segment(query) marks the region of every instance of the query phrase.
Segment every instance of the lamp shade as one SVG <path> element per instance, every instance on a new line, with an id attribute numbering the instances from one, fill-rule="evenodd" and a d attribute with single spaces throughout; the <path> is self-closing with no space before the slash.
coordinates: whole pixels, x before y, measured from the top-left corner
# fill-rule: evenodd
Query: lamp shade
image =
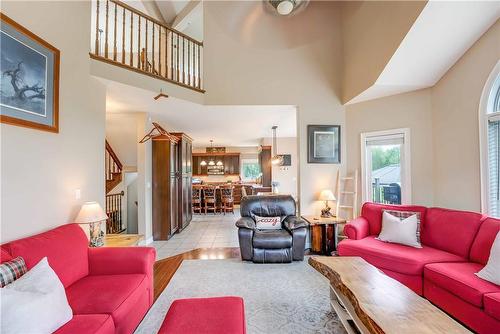
<path id="1" fill-rule="evenodd" d="M 101 221 L 108 219 L 108 217 L 105 212 L 100 205 L 96 202 L 86 202 L 82 207 L 75 220 L 78 223 L 93 223 Z"/>
<path id="2" fill-rule="evenodd" d="M 336 199 L 332 191 L 330 190 L 324 190 L 320 192 L 319 200 L 326 201 L 333 200 L 331 201 L 336 200 Z"/>

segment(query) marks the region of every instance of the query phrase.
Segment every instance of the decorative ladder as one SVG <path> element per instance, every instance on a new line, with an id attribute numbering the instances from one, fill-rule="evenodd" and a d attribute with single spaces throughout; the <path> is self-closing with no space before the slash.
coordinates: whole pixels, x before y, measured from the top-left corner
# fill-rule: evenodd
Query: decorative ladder
<path id="1" fill-rule="evenodd" d="M 336 216 L 340 218 L 346 219 L 348 221 L 354 219 L 358 212 L 358 170 L 356 169 L 353 174 L 344 176 L 341 175 L 340 170 L 337 171 L 336 196 Z M 343 238 L 343 228 L 339 229 L 340 238 Z"/>
<path id="2" fill-rule="evenodd" d="M 106 192 L 106 213 L 108 217 L 106 224 L 106 233 L 111 234 L 120 233 L 125 231 L 122 218 L 122 198 L 124 195 L 123 191 L 113 194 L 109 194 L 122 180 L 123 170 L 123 166 L 107 140 L 105 142 L 105 170 Z"/>

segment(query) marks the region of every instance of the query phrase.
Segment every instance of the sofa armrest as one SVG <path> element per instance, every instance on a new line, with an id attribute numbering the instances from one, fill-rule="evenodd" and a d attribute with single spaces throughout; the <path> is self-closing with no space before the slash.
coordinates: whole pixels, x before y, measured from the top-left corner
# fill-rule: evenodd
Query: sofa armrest
<path id="1" fill-rule="evenodd" d="M 156 256 L 156 250 L 151 247 L 100 247 L 98 248 L 89 248 L 89 271 L 90 275 L 101 275 L 124 274 L 145 274 L 151 278 L 153 275 L 153 267 Z"/>
<path id="2" fill-rule="evenodd" d="M 283 222 L 284 227 L 291 232 L 292 231 L 299 228 L 304 228 L 308 226 L 307 222 L 299 217 L 295 216 L 287 216 Z"/>
<path id="3" fill-rule="evenodd" d="M 256 229 L 256 225 L 254 220 L 252 218 L 248 217 L 242 217 L 236 222 L 236 226 L 239 228 L 244 228 L 254 230 Z"/>
<path id="4" fill-rule="evenodd" d="M 362 239 L 368 236 L 369 234 L 369 225 L 368 221 L 364 218 L 363 217 L 359 217 L 355 219 L 354 219 L 344 226 L 344 234 L 350 239 L 357 240 Z"/>

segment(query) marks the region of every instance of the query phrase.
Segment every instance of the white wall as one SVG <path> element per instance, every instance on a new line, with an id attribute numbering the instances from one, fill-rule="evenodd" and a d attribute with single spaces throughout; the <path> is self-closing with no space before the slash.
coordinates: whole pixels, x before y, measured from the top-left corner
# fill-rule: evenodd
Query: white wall
<path id="1" fill-rule="evenodd" d="M 482 91 L 489 75 L 500 58 L 500 22 L 497 21 L 464 55 L 439 81 L 432 90 L 433 98 L 433 115 L 434 157 L 435 205 L 477 211 L 481 209 L 479 138 L 479 103 Z"/>
<path id="2" fill-rule="evenodd" d="M 104 205 L 104 135 L 105 113 L 105 88 L 89 74 L 89 58 L 88 54 L 90 23 L 90 2 L 39 2 L 3 1 L 2 12 L 51 44 L 61 51 L 60 75 L 59 122 L 60 133 L 56 134 L 2 124 L 0 128 L 1 132 L 1 223 L 0 243 L 41 232 L 73 220 L 84 201 L 98 201 Z M 75 189 L 81 189 L 81 199 L 75 199 Z"/>
<path id="3" fill-rule="evenodd" d="M 307 163 L 307 124 L 337 124 L 344 126 L 344 108 L 340 102 L 340 83 L 342 75 L 342 45 L 340 23 L 340 9 L 338 3 L 310 1 L 306 11 L 292 17 L 278 17 L 265 12 L 261 3 L 256 1 L 213 2 L 204 2 L 204 58 L 205 104 L 244 105 L 296 105 L 298 109 L 298 136 L 300 143 L 298 156 L 300 180 L 299 191 L 302 212 L 306 214 L 319 213 L 322 204 L 315 200 L 323 188 L 334 185 L 336 172 L 341 165 Z"/>
<path id="4" fill-rule="evenodd" d="M 138 141 L 137 124 L 139 120 L 139 116 L 138 113 L 108 113 L 106 115 L 106 138 L 121 162 L 123 166 L 129 169 L 137 168 L 137 149 Z"/>
<path id="5" fill-rule="evenodd" d="M 412 201 L 415 204 L 432 206 L 434 186 L 433 173 L 433 156 L 434 149 L 432 127 L 432 111 L 431 88 L 417 91 L 350 105 L 346 106 L 346 113 L 347 167 L 348 171 L 352 174 L 356 169 L 361 170 L 361 133 L 368 132 L 401 128 L 410 128 L 411 161 Z M 361 179 L 358 186 L 359 197 L 359 203 L 361 203 Z"/>

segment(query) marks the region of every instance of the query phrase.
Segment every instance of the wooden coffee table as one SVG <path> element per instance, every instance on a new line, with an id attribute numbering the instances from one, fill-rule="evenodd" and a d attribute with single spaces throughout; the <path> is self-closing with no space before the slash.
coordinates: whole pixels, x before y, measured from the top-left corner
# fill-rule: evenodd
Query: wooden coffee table
<path id="1" fill-rule="evenodd" d="M 447 333 L 470 333 L 468 330 L 425 299 L 421 297 L 402 284 L 386 275 L 360 257 L 336 257 L 314 256 L 309 258 L 309 264 L 330 280 L 330 287 L 331 305 L 338 315 L 348 333 L 356 333 L 356 328 L 361 333 L 427 334 Z"/>

